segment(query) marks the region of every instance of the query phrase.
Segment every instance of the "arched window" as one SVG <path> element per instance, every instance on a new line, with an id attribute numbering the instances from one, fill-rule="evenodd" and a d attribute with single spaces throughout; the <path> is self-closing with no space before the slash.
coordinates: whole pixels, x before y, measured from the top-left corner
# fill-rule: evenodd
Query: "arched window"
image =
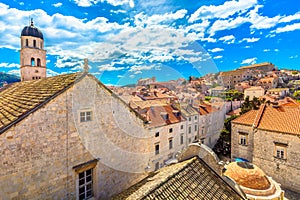
<path id="1" fill-rule="evenodd" d="M 31 66 L 35 66 L 35 59 L 33 58 L 31 58 Z"/>
<path id="2" fill-rule="evenodd" d="M 37 60 L 37 66 L 41 66 L 41 62 L 39 58 Z"/>
<path id="3" fill-rule="evenodd" d="M 26 39 L 26 46 L 28 46 L 28 39 Z"/>
<path id="4" fill-rule="evenodd" d="M 33 40 L 33 46 L 36 47 L 36 40 Z"/>

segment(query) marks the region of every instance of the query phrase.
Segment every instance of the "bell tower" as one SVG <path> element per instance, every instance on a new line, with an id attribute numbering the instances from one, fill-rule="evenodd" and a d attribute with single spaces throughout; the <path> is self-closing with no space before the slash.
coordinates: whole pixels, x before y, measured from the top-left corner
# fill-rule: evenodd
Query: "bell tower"
<path id="1" fill-rule="evenodd" d="M 36 27 L 35 27 L 32 18 L 30 24 L 30 25 L 24 27 L 21 33 L 21 40 L 20 61 L 20 65 L 21 81 L 35 80 L 38 79 L 45 78 L 46 76 L 46 50 L 44 50 L 44 40 L 42 32 Z"/>

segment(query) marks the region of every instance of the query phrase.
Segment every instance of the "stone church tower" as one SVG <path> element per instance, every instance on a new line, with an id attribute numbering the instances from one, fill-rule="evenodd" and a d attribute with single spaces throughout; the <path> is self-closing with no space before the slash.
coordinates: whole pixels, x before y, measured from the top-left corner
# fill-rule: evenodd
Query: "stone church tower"
<path id="1" fill-rule="evenodd" d="M 29 26 L 25 26 L 22 31 L 21 34 L 21 42 L 20 59 L 20 63 L 21 81 L 35 80 L 38 79 L 45 78 L 46 76 L 46 50 L 44 50 L 44 40 L 42 32 L 36 27 L 34 25 L 32 20 L 31 18 L 31 22 Z"/>

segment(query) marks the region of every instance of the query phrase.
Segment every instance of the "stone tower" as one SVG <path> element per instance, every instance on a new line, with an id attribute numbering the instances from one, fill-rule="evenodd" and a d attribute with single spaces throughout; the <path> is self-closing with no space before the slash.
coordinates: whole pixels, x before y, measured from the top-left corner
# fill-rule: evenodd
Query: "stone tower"
<path id="1" fill-rule="evenodd" d="M 34 25 L 32 19 L 31 20 L 30 25 L 24 27 L 21 33 L 21 42 L 20 59 L 20 63 L 21 81 L 35 80 L 38 79 L 45 78 L 46 76 L 46 50 L 44 50 L 44 40 L 42 32 L 36 27 Z"/>

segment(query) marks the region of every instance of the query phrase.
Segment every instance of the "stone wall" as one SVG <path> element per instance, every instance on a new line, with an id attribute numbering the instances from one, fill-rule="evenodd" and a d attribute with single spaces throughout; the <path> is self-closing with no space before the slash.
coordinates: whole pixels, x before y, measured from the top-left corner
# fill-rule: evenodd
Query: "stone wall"
<path id="1" fill-rule="evenodd" d="M 95 159 L 99 160 L 94 170 L 94 196 L 98 199 L 105 199 L 125 189 L 145 176 L 145 168 L 148 162 L 149 150 L 147 131 L 143 131 L 143 123 L 122 101 L 115 97 L 92 77 L 86 77 L 71 88 L 47 104 L 7 131 L 0 135 L 0 161 L 0 199 L 76 199 L 76 180 L 79 176 L 73 168 L 79 165 Z M 91 110 L 93 114 L 93 121 L 79 123 L 79 116 L 81 110 Z"/>
<path id="2" fill-rule="evenodd" d="M 267 175 L 272 177 L 276 181 L 280 183 L 284 187 L 297 192 L 300 192 L 300 165 L 299 167 L 300 159 L 300 140 L 299 136 L 294 135 L 268 131 L 258 130 L 254 136 L 254 140 L 255 146 L 253 154 L 253 163 L 260 167 Z M 287 144 L 286 149 L 286 159 L 279 159 L 275 157 L 275 143 L 277 142 L 283 143 Z"/>
<path id="3" fill-rule="evenodd" d="M 251 126 L 248 126 L 236 124 L 232 123 L 231 142 L 231 157 L 232 161 L 234 158 L 242 158 L 246 159 L 251 162 L 252 162 L 253 155 L 252 154 L 254 148 L 253 141 L 253 130 Z M 247 139 L 247 145 L 241 145 L 240 143 L 239 132 L 246 133 L 248 134 Z"/>

